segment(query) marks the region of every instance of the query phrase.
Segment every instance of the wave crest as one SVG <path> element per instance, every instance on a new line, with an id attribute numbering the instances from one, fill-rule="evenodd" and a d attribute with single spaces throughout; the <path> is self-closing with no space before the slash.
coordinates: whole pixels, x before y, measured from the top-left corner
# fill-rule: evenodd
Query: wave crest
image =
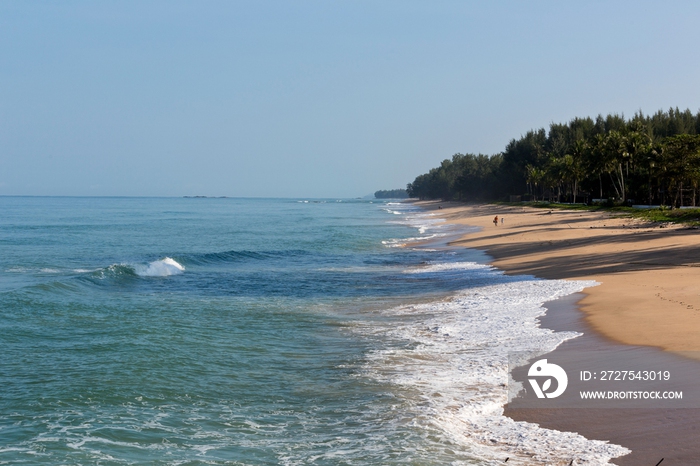
<path id="1" fill-rule="evenodd" d="M 180 274 L 185 271 L 185 267 L 175 260 L 169 257 L 151 262 L 147 264 L 129 264 L 127 263 L 113 264 L 107 267 L 93 271 L 85 270 L 86 274 L 85 279 L 97 284 L 105 281 L 110 282 L 114 280 L 120 281 L 134 279 L 138 277 L 163 277 Z"/>
<path id="2" fill-rule="evenodd" d="M 175 275 L 183 273 L 185 269 L 185 267 L 170 257 L 166 257 L 163 259 L 151 262 L 147 265 L 138 265 L 134 266 L 134 272 L 138 275 L 144 277 L 161 277 Z"/>

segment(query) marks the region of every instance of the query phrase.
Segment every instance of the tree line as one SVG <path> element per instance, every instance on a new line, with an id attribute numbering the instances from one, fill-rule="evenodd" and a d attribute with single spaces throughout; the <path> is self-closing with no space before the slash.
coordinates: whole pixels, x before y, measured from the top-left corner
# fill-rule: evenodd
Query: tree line
<path id="1" fill-rule="evenodd" d="M 596 200 L 618 203 L 652 204 L 682 206 L 696 206 L 700 179 L 700 114 L 671 108 L 648 116 L 639 111 L 630 120 L 619 114 L 574 119 L 567 123 L 552 123 L 548 129 L 531 130 L 519 138 L 510 141 L 503 152 L 494 155 L 456 154 L 407 185 L 407 193 L 414 198 L 470 201 L 519 199 L 564 202 L 590 202 Z"/>
<path id="2" fill-rule="evenodd" d="M 410 197 L 405 189 L 400 189 L 384 190 L 379 190 L 374 193 L 374 197 L 377 199 L 404 199 Z"/>

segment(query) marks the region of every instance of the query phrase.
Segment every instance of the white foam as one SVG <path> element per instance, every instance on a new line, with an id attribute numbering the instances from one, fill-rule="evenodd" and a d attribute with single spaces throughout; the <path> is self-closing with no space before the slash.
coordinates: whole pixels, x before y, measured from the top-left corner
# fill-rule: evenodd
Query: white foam
<path id="1" fill-rule="evenodd" d="M 565 340 L 580 336 L 574 332 L 557 332 L 539 327 L 538 317 L 545 313 L 544 303 L 598 284 L 592 281 L 541 280 L 520 276 L 506 276 L 495 268 L 470 262 L 428 263 L 409 269 L 405 273 L 422 274 L 444 274 L 445 279 L 463 279 L 467 282 L 474 278 L 494 284 L 466 289 L 446 301 L 387 309 L 379 313 L 382 318 L 357 327 L 357 331 L 383 342 L 384 346 L 369 354 L 366 369 L 369 376 L 398 387 L 400 392 L 416 398 L 411 402 L 418 412 L 414 422 L 427 430 L 438 429 L 449 443 L 460 445 L 463 453 L 485 464 L 500 463 L 510 457 L 509 464 L 609 464 L 610 459 L 630 453 L 625 447 L 587 439 L 578 434 L 544 429 L 535 424 L 514 421 L 503 415 L 503 406 L 508 402 L 509 354 L 528 353 L 533 356 L 550 352 Z M 406 212 L 402 223 L 418 229 L 420 234 L 441 237 L 458 233 L 454 226 L 448 225 L 434 213 L 427 213 L 413 205 L 404 205 L 391 208 Z M 406 245 L 409 239 L 384 242 L 386 246 Z"/>
<path id="2" fill-rule="evenodd" d="M 413 243 L 417 242 L 424 241 L 437 237 L 437 235 L 428 235 L 426 236 L 397 239 L 383 240 L 381 243 L 387 247 L 404 247 L 409 243 Z"/>
<path id="3" fill-rule="evenodd" d="M 173 259 L 167 256 L 163 259 L 151 262 L 146 266 L 140 265 L 134 266 L 135 273 L 140 276 L 151 277 L 161 277 L 174 275 L 183 273 L 186 268 Z"/>
<path id="4" fill-rule="evenodd" d="M 446 439 L 459 445 L 464 452 L 489 464 L 510 458 L 509 464 L 568 464 L 573 459 L 575 464 L 607 464 L 610 459 L 630 452 L 623 447 L 585 438 L 577 434 L 544 429 L 534 424 L 514 421 L 502 415 L 508 395 L 508 355 L 515 352 L 543 354 L 553 350 L 564 341 L 580 335 L 573 332 L 557 332 L 539 327 L 537 318 L 546 312 L 543 303 L 598 284 L 591 281 L 538 280 L 528 277 L 510 277 L 491 269 L 493 284 L 463 290 L 451 299 L 445 301 L 392 308 L 380 312 L 380 318 L 359 326 L 356 330 L 370 338 L 382 341 L 380 348 L 370 353 L 365 368 L 368 375 L 376 380 L 394 385 L 408 397 L 415 397 L 413 404 L 418 412 L 414 421 L 425 429 L 438 429 Z M 465 270 L 482 268 L 485 273 L 489 267 L 472 263 L 431 264 L 422 271 L 454 270 L 461 267 Z"/>
<path id="5" fill-rule="evenodd" d="M 15 452 L 28 452 L 32 451 L 28 448 L 10 447 L 6 447 L 8 448 L 0 448 L 0 453 Z"/>
<path id="6" fill-rule="evenodd" d="M 5 272 L 10 273 L 25 273 L 29 271 L 30 270 L 25 267 L 13 267 L 6 269 Z"/>
<path id="7" fill-rule="evenodd" d="M 411 204 L 397 203 L 389 203 L 385 206 L 392 206 L 392 208 L 383 208 L 384 211 L 393 215 L 404 215 L 400 220 L 395 218 L 386 223 L 406 225 L 417 229 L 420 236 L 416 237 L 402 238 L 396 238 L 381 242 L 387 247 L 403 247 L 412 242 L 421 242 L 438 238 L 446 238 L 450 236 L 459 236 L 476 228 L 472 227 L 466 227 L 459 225 L 447 224 L 444 219 L 438 217 L 436 213 L 431 212 L 427 212 L 420 208 Z"/>
<path id="8" fill-rule="evenodd" d="M 129 442 L 117 441 L 105 438 L 100 437 L 96 437 L 88 434 L 81 438 L 75 441 L 67 443 L 67 446 L 74 449 L 79 449 L 84 445 L 88 443 L 95 443 L 118 446 L 140 449 L 148 448 L 137 442 Z"/>
<path id="9" fill-rule="evenodd" d="M 404 273 L 409 274 L 420 274 L 433 273 L 457 271 L 474 270 L 480 269 L 481 270 L 493 270 L 492 267 L 472 262 L 447 262 L 445 263 L 433 263 L 420 266 L 405 270 Z"/>

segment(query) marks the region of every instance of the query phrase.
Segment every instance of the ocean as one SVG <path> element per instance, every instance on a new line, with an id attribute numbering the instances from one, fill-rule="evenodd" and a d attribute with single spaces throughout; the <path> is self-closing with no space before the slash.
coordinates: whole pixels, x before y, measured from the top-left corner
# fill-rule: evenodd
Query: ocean
<path id="1" fill-rule="evenodd" d="M 446 245 L 469 229 L 442 224 L 438 212 L 425 212 L 411 203 L 338 199 L 124 198 L 0 197 L 0 464 L 334 465 L 403 464 L 429 465 L 562 464 L 602 464 L 625 451 L 621 447 L 512 420 L 501 415 L 508 395 L 508 355 L 514 352 L 546 353 L 577 334 L 540 328 L 537 318 L 544 313 L 543 303 L 579 291 L 594 283 L 537 279 L 527 276 L 508 276 L 486 264 L 488 258 L 480 252 Z"/>

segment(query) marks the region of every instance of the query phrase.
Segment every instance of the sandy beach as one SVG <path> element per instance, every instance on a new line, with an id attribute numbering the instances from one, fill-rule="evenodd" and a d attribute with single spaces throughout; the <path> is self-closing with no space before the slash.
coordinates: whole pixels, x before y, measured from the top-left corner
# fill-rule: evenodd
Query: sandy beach
<path id="1" fill-rule="evenodd" d="M 438 214 L 448 222 L 482 227 L 480 231 L 466 235 L 452 244 L 486 251 L 493 259 L 492 264 L 510 274 L 528 274 L 543 278 L 595 280 L 601 284 L 562 303 L 550 303 L 548 315 L 542 319 L 542 325 L 557 330 L 572 330 L 584 333 L 584 337 L 564 343 L 557 351 L 579 351 L 583 349 L 632 345 L 645 348 L 646 356 L 697 370 L 698 363 L 687 358 L 699 359 L 700 341 L 700 279 L 700 231 L 680 225 L 648 223 L 603 212 L 589 212 L 493 205 L 469 205 L 445 202 L 418 202 L 423 208 L 432 209 L 442 208 Z M 506 414 L 515 419 L 537 423 L 546 428 L 578 432 L 587 437 L 614 442 L 630 448 L 633 454 L 612 461 L 619 465 L 656 464 L 662 457 L 664 465 L 694 464 L 700 454 L 697 444 L 699 409 L 614 409 L 610 410 L 570 409 L 551 410 L 513 409 L 506 408 Z M 492 221 L 497 214 L 500 219 L 497 227 Z"/>
<path id="2" fill-rule="evenodd" d="M 579 304 L 586 315 L 586 322 L 604 336 L 624 344 L 654 346 L 668 351 L 681 352 L 700 351 L 700 249 L 700 230 L 672 224 L 653 225 L 634 219 L 617 217 L 605 212 L 588 212 L 491 205 L 465 205 L 421 201 L 420 206 L 428 208 L 444 207 L 439 214 L 449 222 L 479 226 L 483 230 L 466 236 L 453 244 L 486 251 L 494 260 L 493 265 L 511 274 L 528 274 L 551 279 L 590 279 L 598 281 L 602 285 L 588 289 Z M 493 218 L 497 215 L 505 221 L 494 227 Z"/>

